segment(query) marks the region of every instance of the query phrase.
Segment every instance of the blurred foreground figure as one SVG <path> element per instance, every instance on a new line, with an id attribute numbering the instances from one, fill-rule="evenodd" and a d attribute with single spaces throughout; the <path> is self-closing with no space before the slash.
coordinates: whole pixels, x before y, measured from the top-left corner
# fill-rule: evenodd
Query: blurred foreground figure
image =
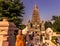
<path id="1" fill-rule="evenodd" d="M 22 33 L 22 30 L 18 30 L 18 35 L 16 37 L 16 42 L 15 46 L 25 46 L 25 37 Z"/>

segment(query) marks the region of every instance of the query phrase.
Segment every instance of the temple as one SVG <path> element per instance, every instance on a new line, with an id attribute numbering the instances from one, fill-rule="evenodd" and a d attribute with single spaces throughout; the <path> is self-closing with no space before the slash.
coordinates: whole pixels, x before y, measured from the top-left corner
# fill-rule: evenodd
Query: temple
<path id="1" fill-rule="evenodd" d="M 47 44 L 47 46 L 57 46 L 50 40 L 52 40 L 52 36 L 56 36 L 56 32 L 52 32 L 54 31 L 50 28 L 47 28 L 45 31 L 44 20 L 43 22 L 40 18 L 38 6 L 35 4 L 33 10 L 31 22 L 29 19 L 27 26 L 26 24 L 26 28 L 24 29 L 23 29 L 22 33 L 26 35 L 28 37 L 26 38 L 27 40 L 26 39 L 27 44 L 30 43 L 30 44 L 33 43 L 34 45 L 35 46 L 41 45 L 42 46 Z M 29 45 L 25 45 L 28 46 L 29 46 Z M 48 36 L 48 37 L 47 38 L 47 36 Z M 32 43 L 32 41 L 33 41 L 33 42 Z"/>
<path id="2" fill-rule="evenodd" d="M 39 44 L 41 42 L 40 36 L 41 36 L 41 31 L 45 31 L 45 27 L 44 27 L 44 21 L 42 21 L 40 20 L 39 9 L 38 9 L 38 6 L 36 4 L 34 5 L 34 9 L 33 9 L 32 18 L 31 21 L 29 20 L 28 23 L 25 29 L 23 29 L 23 32 L 21 33 L 26 34 L 27 32 L 29 32 L 29 34 L 31 34 L 34 33 L 34 38 L 33 38 L 35 42 L 38 42 L 36 44 Z M 36 39 L 38 39 L 37 41 Z M 37 37 L 39 37 L 37 38 Z M 30 39 L 28 41 L 30 40 Z M 26 32 L 26 33 L 25 33 Z"/>
<path id="3" fill-rule="evenodd" d="M 43 32 L 45 30 L 44 27 L 45 29 L 44 25 L 44 21 L 41 22 L 39 12 L 38 6 L 35 4 L 32 15 L 32 17 L 31 22 L 29 19 L 27 26 L 29 27 L 27 28 L 31 28 L 28 30 L 33 30 L 31 31 L 38 30 L 40 32 L 43 27 Z"/>
<path id="4" fill-rule="evenodd" d="M 37 5 L 35 4 L 32 15 L 32 18 L 31 22 L 33 25 L 38 24 L 36 25 L 40 25 L 40 17 Z"/>

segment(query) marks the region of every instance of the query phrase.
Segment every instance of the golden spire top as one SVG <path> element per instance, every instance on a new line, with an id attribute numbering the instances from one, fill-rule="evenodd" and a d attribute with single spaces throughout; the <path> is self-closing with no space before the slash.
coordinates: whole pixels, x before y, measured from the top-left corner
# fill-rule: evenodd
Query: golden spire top
<path id="1" fill-rule="evenodd" d="M 33 10 L 38 9 L 38 7 L 36 3 L 35 3 L 34 8 L 35 9 Z"/>

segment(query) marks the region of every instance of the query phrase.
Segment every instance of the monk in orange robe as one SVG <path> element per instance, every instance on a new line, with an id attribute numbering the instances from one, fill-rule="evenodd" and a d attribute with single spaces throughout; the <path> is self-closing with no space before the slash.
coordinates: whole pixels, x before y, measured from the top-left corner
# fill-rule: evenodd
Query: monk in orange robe
<path id="1" fill-rule="evenodd" d="M 16 37 L 16 45 L 14 46 L 25 46 L 25 36 L 23 35 L 21 30 L 18 30 L 18 35 Z"/>

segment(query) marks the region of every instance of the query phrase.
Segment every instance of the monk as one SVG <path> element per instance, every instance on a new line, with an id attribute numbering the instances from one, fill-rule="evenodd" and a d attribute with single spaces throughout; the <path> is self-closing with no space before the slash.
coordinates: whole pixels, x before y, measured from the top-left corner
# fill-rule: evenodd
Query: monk
<path id="1" fill-rule="evenodd" d="M 22 30 L 18 30 L 18 35 L 16 37 L 16 45 L 14 46 L 25 46 L 25 37 L 22 33 Z"/>

